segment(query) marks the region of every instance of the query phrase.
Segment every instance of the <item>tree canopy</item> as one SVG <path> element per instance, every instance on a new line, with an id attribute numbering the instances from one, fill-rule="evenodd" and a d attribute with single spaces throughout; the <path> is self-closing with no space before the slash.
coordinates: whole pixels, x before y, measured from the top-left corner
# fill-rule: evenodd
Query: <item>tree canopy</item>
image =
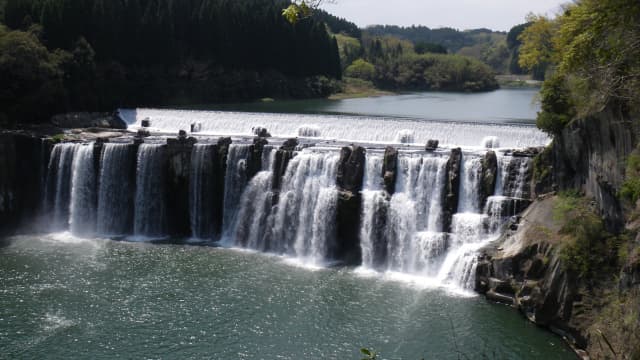
<path id="1" fill-rule="evenodd" d="M 640 92 L 640 2 L 623 0 L 580 0 L 566 6 L 562 14 L 552 19 L 541 16 L 531 17 L 532 24 L 517 38 L 522 42 L 520 64 L 529 68 L 543 64 L 551 64 L 553 75 L 543 84 L 542 110 L 538 118 L 540 127 L 547 132 L 558 133 L 567 122 L 567 117 L 584 116 L 600 111 L 606 107 L 616 105 L 623 109 L 640 108 L 638 96 Z"/>

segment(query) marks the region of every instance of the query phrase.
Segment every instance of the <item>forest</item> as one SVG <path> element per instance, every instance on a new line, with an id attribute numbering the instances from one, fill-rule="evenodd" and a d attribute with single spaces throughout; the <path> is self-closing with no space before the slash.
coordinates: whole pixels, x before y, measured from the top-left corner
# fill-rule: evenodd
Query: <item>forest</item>
<path id="1" fill-rule="evenodd" d="M 8 85 L 0 95 L 0 107 L 6 112 L 0 116 L 3 123 L 39 121 L 56 112 L 72 110 L 110 110 L 120 106 L 158 106 L 260 99 L 264 97 L 313 97 L 326 96 L 332 92 L 332 79 L 340 79 L 341 71 L 336 40 L 327 32 L 324 23 L 310 17 L 292 25 L 281 16 L 282 9 L 287 3 L 283 1 L 243 0 L 189 0 L 185 1 L 153 0 L 8 0 L 2 5 L 4 16 L 0 31 L 0 82 Z"/>

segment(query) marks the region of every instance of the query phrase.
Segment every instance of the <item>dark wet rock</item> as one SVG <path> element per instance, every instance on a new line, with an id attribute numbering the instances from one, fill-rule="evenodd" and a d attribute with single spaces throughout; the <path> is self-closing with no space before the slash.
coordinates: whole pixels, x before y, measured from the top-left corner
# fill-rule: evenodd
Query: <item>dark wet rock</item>
<path id="1" fill-rule="evenodd" d="M 358 193 L 354 193 L 347 191 L 339 191 L 336 215 L 336 245 L 332 257 L 343 262 L 348 265 L 357 265 L 361 264 L 360 233 L 361 209 L 361 195 Z"/>
<path id="2" fill-rule="evenodd" d="M 116 113 L 97 113 L 80 112 L 76 113 L 70 113 L 54 115 L 51 119 L 51 123 L 62 128 L 83 128 L 96 127 L 103 128 L 124 129 L 128 128 L 126 122 Z"/>
<path id="3" fill-rule="evenodd" d="M 186 138 L 186 132 L 185 135 L 176 139 L 171 138 L 167 139 L 166 151 L 167 163 L 166 189 L 168 230 L 171 236 L 182 237 L 189 236 L 191 232 L 189 214 L 189 179 L 191 163 L 191 155 L 192 149 L 197 140 L 194 138 Z"/>
<path id="4" fill-rule="evenodd" d="M 431 139 L 429 141 L 428 139 L 425 149 L 427 151 L 433 151 L 437 149 L 439 145 L 439 140 L 435 140 Z"/>
<path id="5" fill-rule="evenodd" d="M 494 195 L 497 179 L 498 166 L 496 153 L 493 151 L 488 151 L 482 159 L 482 168 L 480 192 L 479 194 L 480 198 L 480 203 L 482 209 L 488 197 Z"/>
<path id="6" fill-rule="evenodd" d="M 340 191 L 339 194 L 337 208 L 337 242 L 334 257 L 339 260 L 351 265 L 357 265 L 361 263 L 360 237 L 360 228 L 362 205 L 362 201 L 361 192 L 363 184 L 365 161 L 365 148 L 358 146 L 342 147 L 338 166 L 336 183 Z"/>
<path id="7" fill-rule="evenodd" d="M 253 130 L 253 134 L 257 136 L 257 137 L 266 138 L 271 137 L 271 135 L 266 128 L 260 127 L 255 127 L 251 130 Z"/>
<path id="8" fill-rule="evenodd" d="M 187 137 L 187 132 L 184 130 L 179 130 L 178 134 L 178 138 L 181 139 L 186 139 Z"/>
<path id="9" fill-rule="evenodd" d="M 141 127 L 146 128 L 151 126 L 151 120 L 148 118 L 141 120 Z"/>
<path id="10" fill-rule="evenodd" d="M 340 189 L 354 193 L 356 193 L 362 190 L 366 157 L 364 148 L 360 146 L 355 146 L 351 147 L 343 147 L 341 150 L 338 166 L 336 183 Z"/>
<path id="11" fill-rule="evenodd" d="M 282 145 L 276 152 L 275 156 L 273 174 L 272 189 L 276 191 L 280 189 L 282 178 L 284 175 L 289 162 L 293 157 L 295 155 L 295 151 L 298 144 L 298 140 L 294 138 L 285 141 Z M 277 196 L 274 196 L 274 202 L 277 202 Z"/>
<path id="12" fill-rule="evenodd" d="M 457 212 L 458 206 L 460 179 L 460 174 L 462 158 L 462 152 L 460 148 L 453 148 L 451 152 L 449 159 L 446 166 L 446 176 L 445 191 L 443 209 L 443 228 L 449 233 L 453 216 Z"/>
<path id="13" fill-rule="evenodd" d="M 382 175 L 384 184 L 384 188 L 389 195 L 393 195 L 395 191 L 395 187 L 397 174 L 398 153 L 396 149 L 389 146 L 385 148 L 384 158 L 383 160 Z"/>
<path id="14" fill-rule="evenodd" d="M 137 134 L 136 132 L 136 137 L 140 138 L 149 137 L 150 135 L 150 131 L 146 129 L 138 129 Z"/>
<path id="15" fill-rule="evenodd" d="M 253 139 L 253 143 L 250 147 L 249 152 L 249 156 L 246 165 L 246 169 L 247 181 L 251 180 L 258 172 L 268 169 L 262 169 L 262 157 L 264 149 L 264 146 L 268 144 L 268 141 L 263 137 L 257 137 Z"/>
<path id="16" fill-rule="evenodd" d="M 48 160 L 53 145 L 50 141 L 22 133 L 7 133 L 0 133 L 0 236 L 9 235 L 28 227 L 29 231 L 35 231 L 41 202 L 44 197 L 44 189 Z"/>

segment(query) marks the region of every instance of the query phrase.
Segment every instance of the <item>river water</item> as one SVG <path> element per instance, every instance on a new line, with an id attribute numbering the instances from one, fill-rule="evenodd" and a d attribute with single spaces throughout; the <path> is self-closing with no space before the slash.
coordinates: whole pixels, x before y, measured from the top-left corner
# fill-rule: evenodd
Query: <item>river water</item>
<path id="1" fill-rule="evenodd" d="M 230 249 L 191 246 L 120 242 L 102 239 L 84 240 L 65 234 L 15 237 L 0 252 L 0 338 L 1 358 L 42 359 L 84 358 L 91 359 L 133 358 L 176 359 L 359 359 L 358 348 L 367 347 L 377 350 L 383 359 L 569 359 L 573 356 L 560 339 L 527 322 L 512 309 L 489 303 L 483 298 L 439 290 L 400 278 L 382 278 L 343 268 L 315 269 L 302 267 L 284 258 Z"/>

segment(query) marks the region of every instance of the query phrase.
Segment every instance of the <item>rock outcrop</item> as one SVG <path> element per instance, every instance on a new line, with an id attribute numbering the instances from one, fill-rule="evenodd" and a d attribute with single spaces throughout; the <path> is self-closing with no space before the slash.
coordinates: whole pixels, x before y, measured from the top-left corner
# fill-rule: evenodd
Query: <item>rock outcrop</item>
<path id="1" fill-rule="evenodd" d="M 360 227 L 362 204 L 361 192 L 363 185 L 365 161 L 365 148 L 358 146 L 351 147 L 342 147 L 338 164 L 336 184 L 339 192 L 337 208 L 337 245 L 335 250 L 334 257 L 347 263 L 356 265 L 361 263 L 360 237 Z"/>
<path id="2" fill-rule="evenodd" d="M 166 192 L 168 217 L 167 218 L 169 235 L 176 237 L 185 237 L 191 235 L 189 212 L 189 178 L 191 166 L 191 155 L 192 149 L 197 140 L 193 138 L 181 137 L 167 139 L 166 151 L 167 161 Z"/>
<path id="3" fill-rule="evenodd" d="M 443 228 L 447 232 L 451 232 L 451 225 L 453 216 L 457 211 L 458 207 L 460 180 L 460 174 L 462 159 L 462 150 L 459 148 L 453 148 L 451 152 L 449 159 L 446 165 L 446 173 L 443 209 Z"/>
<path id="4" fill-rule="evenodd" d="M 396 149 L 392 147 L 388 146 L 385 150 L 383 161 L 382 174 L 384 189 L 391 197 L 395 191 L 395 187 L 397 175 L 397 171 L 398 153 Z"/>
<path id="5" fill-rule="evenodd" d="M 482 159 L 481 178 L 480 195 L 480 200 L 479 204 L 483 207 L 488 197 L 494 195 L 497 179 L 498 166 L 496 153 L 493 151 L 488 151 Z"/>

